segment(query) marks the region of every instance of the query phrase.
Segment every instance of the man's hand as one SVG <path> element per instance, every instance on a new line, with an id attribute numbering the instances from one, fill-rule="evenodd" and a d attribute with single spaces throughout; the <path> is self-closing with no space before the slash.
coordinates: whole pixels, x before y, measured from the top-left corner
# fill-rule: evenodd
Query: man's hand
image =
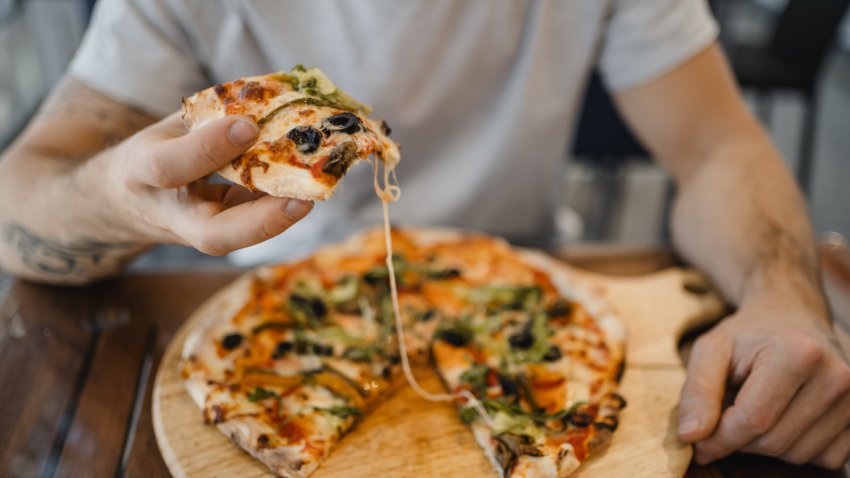
<path id="1" fill-rule="evenodd" d="M 723 54 L 714 44 L 671 71 L 648 83 L 614 95 L 618 106 L 646 146 L 675 179 L 678 189 L 671 222 L 674 241 L 682 255 L 707 273 L 729 301 L 739 306 L 739 311 L 699 339 L 694 348 L 681 405 L 680 437 L 695 443 L 698 463 L 713 461 L 738 450 L 773 455 L 797 463 L 809 461 L 838 468 L 850 453 L 850 397 L 850 370 L 837 349 L 825 318 L 825 304 L 818 281 L 817 255 L 804 201 L 791 175 L 765 133 L 743 103 Z M 722 403 L 726 387 L 740 387 L 733 405 L 723 411 Z"/>
<path id="2" fill-rule="evenodd" d="M 311 210 L 313 204 L 295 199 L 274 197 L 250 191 L 238 185 L 208 184 L 204 177 L 227 165 L 254 143 L 259 129 L 249 117 L 229 116 L 210 123 L 195 131 L 187 132 L 179 115 L 175 114 L 143 130 L 93 161 L 92 167 L 104 167 L 112 185 L 112 194 L 124 208 L 131 227 L 143 241 L 153 243 L 176 243 L 189 245 L 207 254 L 219 255 L 264 241 L 281 233 L 303 217 Z"/>
<path id="3" fill-rule="evenodd" d="M 838 469 L 850 458 L 850 368 L 838 347 L 826 321 L 805 307 L 787 303 L 784 297 L 774 295 L 743 302 L 739 311 L 699 338 L 694 345 L 688 367 L 688 376 L 682 391 L 680 407 L 679 434 L 684 441 L 695 442 L 696 461 L 702 465 L 721 458 L 737 450 L 772 456 L 797 464 L 811 462 L 824 467 Z M 738 390 L 733 404 L 723 411 L 723 399 L 728 386 Z"/>
<path id="4" fill-rule="evenodd" d="M 116 273 L 133 257 L 155 243 L 189 244 L 209 254 L 220 254 L 263 241 L 282 232 L 306 214 L 313 205 L 300 201 L 252 193 L 243 187 L 207 183 L 204 177 L 225 166 L 254 143 L 258 128 L 246 117 L 226 117 L 189 134 L 177 114 L 157 123 L 154 118 L 109 97 L 68 76 L 59 83 L 28 127 L 0 157 L 0 264 L 7 272 L 32 280 L 68 284 L 81 284 Z"/>

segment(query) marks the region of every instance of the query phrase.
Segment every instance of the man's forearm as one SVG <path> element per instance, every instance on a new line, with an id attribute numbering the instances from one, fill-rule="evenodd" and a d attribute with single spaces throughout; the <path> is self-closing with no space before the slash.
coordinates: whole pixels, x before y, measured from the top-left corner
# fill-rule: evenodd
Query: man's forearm
<path id="1" fill-rule="evenodd" d="M 40 172 L 16 170 L 2 176 L 0 182 L 0 262 L 4 268 L 15 275 L 41 281 L 60 283 L 81 283 L 115 273 L 133 256 L 145 249 L 145 245 L 136 242 L 133 234 L 126 227 L 115 224 L 109 218 L 115 207 L 104 194 L 105 188 L 97 185 L 106 178 L 93 175 L 93 169 L 88 161 L 67 167 L 57 167 L 50 158 L 18 157 L 15 161 L 28 161 L 40 167 Z M 108 160 L 98 157 L 98 161 Z"/>
<path id="2" fill-rule="evenodd" d="M 0 265 L 15 275 L 43 281 L 66 283 L 79 283 L 116 272 L 132 256 L 144 249 L 126 227 L 116 224 L 114 213 L 117 205 L 106 192 L 112 187 L 103 170 L 109 162 L 110 147 L 154 120 L 115 102 L 68 77 L 59 85 L 22 136 L 0 158 Z"/>
<path id="3" fill-rule="evenodd" d="M 739 303 L 747 297 L 765 293 L 776 293 L 810 307 L 819 314 L 825 315 L 826 307 L 819 286 L 815 245 L 804 202 L 795 182 L 775 150 L 765 138 L 753 135 L 742 137 L 706 151 L 707 156 L 698 161 L 699 167 L 686 177 L 681 178 L 672 221 L 675 242 L 683 255 L 708 273 L 731 301 Z"/>

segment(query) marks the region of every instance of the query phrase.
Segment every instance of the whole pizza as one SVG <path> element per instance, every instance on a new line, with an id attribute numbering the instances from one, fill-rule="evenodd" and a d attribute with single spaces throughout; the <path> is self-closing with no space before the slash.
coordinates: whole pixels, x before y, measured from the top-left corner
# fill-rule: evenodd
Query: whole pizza
<path id="1" fill-rule="evenodd" d="M 373 406 L 405 382 L 407 364 L 435 367 L 445 386 L 442 396 L 455 400 L 459 420 L 466 422 L 500 477 L 566 477 L 610 439 L 626 401 L 616 392 L 624 361 L 624 326 L 602 298 L 547 255 L 513 248 L 503 241 L 483 235 L 442 230 L 393 230 L 391 264 L 387 264 L 387 242 L 382 230 L 369 231 L 322 250 L 301 261 L 256 269 L 226 290 L 224 305 L 192 332 L 184 344 L 182 371 L 190 396 L 203 411 L 203 418 L 281 477 L 305 477 L 312 473 L 340 440 Z"/>

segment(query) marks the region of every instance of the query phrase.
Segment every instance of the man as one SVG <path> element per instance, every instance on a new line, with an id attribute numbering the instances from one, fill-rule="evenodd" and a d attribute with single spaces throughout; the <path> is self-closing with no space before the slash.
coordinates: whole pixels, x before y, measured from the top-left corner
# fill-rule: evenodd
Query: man
<path id="1" fill-rule="evenodd" d="M 838 469 L 850 454 L 850 369 L 836 346 L 818 280 L 816 255 L 803 199 L 772 144 L 743 105 L 715 39 L 716 28 L 700 0 L 669 0 L 337 1 L 102 0 L 86 38 L 66 77 L 0 163 L 0 259 L 7 270 L 24 278 L 55 283 L 83 283 L 118 271 L 132 257 L 155 243 L 187 244 L 209 254 L 223 254 L 278 236 L 306 215 L 313 205 L 292 199 L 257 195 L 235 186 L 209 184 L 202 179 L 247 149 L 256 137 L 257 127 L 247 118 L 229 116 L 188 135 L 177 115 L 180 97 L 217 82 L 289 68 L 298 62 L 316 66 L 390 122 L 405 153 L 399 172 L 405 195 L 392 211 L 404 223 L 468 226 L 525 242 L 551 233 L 551 199 L 557 192 L 560 166 L 585 80 L 596 63 L 629 124 L 677 182 L 679 192 L 673 214 L 673 232 L 679 251 L 709 274 L 739 310 L 696 341 L 681 399 L 679 437 L 696 444 L 696 461 L 706 464 L 739 449 Z M 280 239 L 276 251 L 288 252 L 377 222 L 378 206 L 365 168 L 354 168 L 335 196 Z M 722 409 L 725 387 L 740 387 L 733 405 Z"/>

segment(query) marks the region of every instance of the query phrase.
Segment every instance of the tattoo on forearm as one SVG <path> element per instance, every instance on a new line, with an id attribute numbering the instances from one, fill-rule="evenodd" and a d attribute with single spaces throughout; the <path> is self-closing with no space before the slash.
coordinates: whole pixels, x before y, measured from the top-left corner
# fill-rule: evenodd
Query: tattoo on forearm
<path id="1" fill-rule="evenodd" d="M 139 246 L 132 243 L 111 243 L 86 239 L 64 244 L 39 236 L 19 223 L 9 222 L 2 225 L 2 240 L 16 251 L 22 262 L 35 272 L 57 276 L 78 277 L 88 277 L 92 275 L 92 271 L 104 266 L 107 259 L 112 263 L 116 262 L 116 255 L 124 257 L 132 253 Z"/>

